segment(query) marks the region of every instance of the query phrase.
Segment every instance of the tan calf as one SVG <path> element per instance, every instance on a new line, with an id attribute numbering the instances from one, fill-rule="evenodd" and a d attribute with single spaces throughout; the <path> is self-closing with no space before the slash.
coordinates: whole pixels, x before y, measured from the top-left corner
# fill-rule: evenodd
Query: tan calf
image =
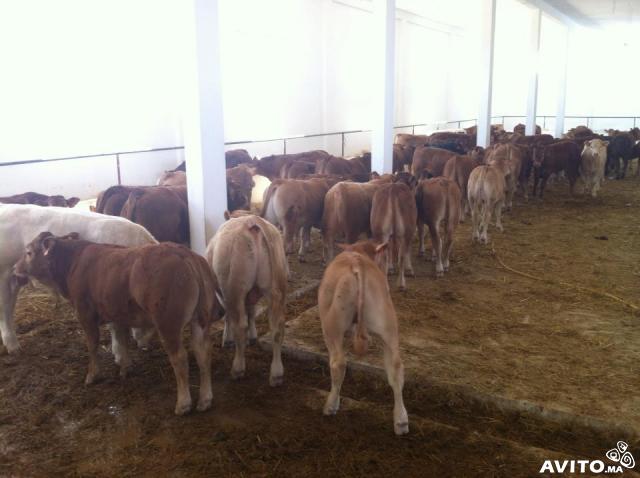
<path id="1" fill-rule="evenodd" d="M 15 267 L 15 274 L 20 277 L 31 276 L 54 288 L 70 301 L 85 332 L 89 356 L 89 365 L 84 384 L 93 384 L 98 374 L 99 326 L 104 322 L 112 325 L 114 355 L 120 367 L 121 376 L 125 376 L 130 363 L 127 347 L 130 327 L 153 327 L 158 332 L 174 370 L 177 386 L 176 414 L 181 415 L 190 411 L 192 405 L 188 376 L 188 357 L 182 341 L 182 330 L 189 323 L 191 327 L 191 342 L 200 372 L 200 385 L 197 409 L 201 411 L 209 408 L 212 400 L 211 377 L 211 344 L 209 336 L 209 323 L 218 318 L 219 311 L 214 292 L 217 284 L 210 268 L 204 259 L 183 246 L 167 243 L 133 247 L 99 244 L 77 239 L 77 233 L 58 238 L 48 233 L 42 233 L 29 244 L 25 254 Z"/>
<path id="2" fill-rule="evenodd" d="M 410 276 L 414 275 L 411 259 L 411 246 L 415 235 L 417 216 L 416 205 L 412 189 L 404 183 L 397 182 L 381 186 L 373 196 L 370 220 L 373 240 L 379 243 L 390 243 L 390 248 L 384 271 L 388 272 L 390 262 L 392 269 L 397 265 L 398 269 L 398 277 L 397 286 L 402 290 L 406 289 L 405 269 Z"/>
<path id="3" fill-rule="evenodd" d="M 229 220 L 220 227 L 207 247 L 206 258 L 219 280 L 219 291 L 226 312 L 223 342 L 235 342 L 235 353 L 231 371 L 232 378 L 244 377 L 245 370 L 245 353 L 247 337 L 251 340 L 257 339 L 255 323 L 255 309 L 257 301 L 263 296 L 267 298 L 269 305 L 268 314 L 273 346 L 273 354 L 269 381 L 272 386 L 281 385 L 283 378 L 283 368 L 281 356 L 281 347 L 284 335 L 286 293 L 288 269 L 281 236 L 277 228 L 258 216 L 244 215 Z"/>
<path id="4" fill-rule="evenodd" d="M 468 185 L 468 200 L 470 205 L 472 218 L 472 240 L 488 243 L 488 226 L 492 216 L 495 212 L 496 220 L 496 226 L 502 233 L 503 229 L 501 221 L 501 216 L 505 198 L 505 176 L 503 171 L 494 166 L 483 165 L 476 168 L 471 172 Z"/>
<path id="5" fill-rule="evenodd" d="M 371 236 L 370 215 L 373 196 L 380 186 L 393 182 L 393 175 L 385 176 L 365 183 L 339 182 L 329 189 L 325 197 L 322 224 L 324 248 L 324 258 L 327 263 L 334 258 L 334 241 L 340 237 L 348 243 L 355 243 L 363 232 Z"/>
<path id="6" fill-rule="evenodd" d="M 455 181 L 443 177 L 420 180 L 416 192 L 416 199 L 418 216 L 419 253 L 422 257 L 425 253 L 424 236 L 424 225 L 428 225 L 432 244 L 432 258 L 435 263 L 436 276 L 440 277 L 445 272 L 449 270 L 450 264 L 450 256 L 453 245 L 453 237 L 461 216 L 461 192 Z"/>
<path id="7" fill-rule="evenodd" d="M 325 271 L 318 293 L 319 314 L 325 342 L 328 350 L 331 375 L 331 390 L 323 409 L 324 415 L 333 415 L 338 411 L 340 403 L 340 392 L 346 369 L 346 360 L 344 348 L 344 337 L 348 330 L 352 332 L 354 343 L 354 351 L 359 354 L 364 354 L 367 349 L 369 332 L 379 336 L 383 342 L 385 366 L 389 383 L 393 390 L 394 398 L 393 420 L 395 433 L 399 435 L 409 433 L 408 416 L 403 401 L 404 369 L 399 350 L 399 338 L 397 317 L 389 292 L 386 276 L 380 268 L 380 259 L 387 244 L 377 246 L 367 241 L 363 241 L 348 247 L 331 262 Z"/>

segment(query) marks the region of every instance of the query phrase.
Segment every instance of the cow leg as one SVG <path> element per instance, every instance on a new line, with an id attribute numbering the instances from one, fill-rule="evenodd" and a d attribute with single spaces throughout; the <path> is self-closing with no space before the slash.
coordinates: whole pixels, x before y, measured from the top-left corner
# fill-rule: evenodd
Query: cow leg
<path id="1" fill-rule="evenodd" d="M 384 359 L 388 382 L 393 391 L 394 399 L 393 419 L 394 421 L 394 431 L 396 435 L 402 435 L 409 432 L 408 415 L 403 402 L 404 370 L 403 364 L 400 357 L 397 333 L 393 335 L 389 334 L 383 338 L 384 342 Z"/>
<path id="2" fill-rule="evenodd" d="M 436 222 L 430 221 L 428 224 L 429 229 L 431 238 L 433 255 L 435 263 L 435 269 L 437 278 L 443 276 L 442 253 L 442 240 L 441 236 L 439 232 L 440 228 L 440 221 L 436 219 Z"/>
<path id="3" fill-rule="evenodd" d="M 310 244 L 310 240 L 311 226 L 305 226 L 301 228 L 300 239 L 300 245 L 298 253 L 298 258 L 299 262 L 305 262 L 305 255 L 309 249 Z"/>
<path id="4" fill-rule="evenodd" d="M 294 253 L 294 241 L 297 230 L 297 225 L 293 221 L 285 220 L 284 229 L 284 233 L 285 251 L 287 255 Z"/>
<path id="5" fill-rule="evenodd" d="M 228 315 L 225 311 L 225 315 L 223 318 L 224 325 L 223 329 L 222 340 L 222 347 L 231 347 L 234 343 L 233 329 L 231 325 L 229 325 Z"/>
<path id="6" fill-rule="evenodd" d="M 623 158 L 623 167 L 621 175 L 621 179 L 624 179 L 626 175 L 628 168 L 629 161 L 627 158 Z"/>
<path id="7" fill-rule="evenodd" d="M 138 348 L 145 350 L 150 347 L 150 342 L 155 335 L 157 331 L 152 327 L 147 328 L 131 328 L 131 334 L 136 342 Z"/>
<path id="8" fill-rule="evenodd" d="M 471 209 L 472 231 L 472 242 L 480 241 L 481 217 L 479 209 L 479 205 L 477 201 L 475 201 L 470 205 Z"/>
<path id="9" fill-rule="evenodd" d="M 182 336 L 181 329 L 176 322 L 167 320 L 160 322 L 156 321 L 160 338 L 164 348 L 169 357 L 174 373 L 176 379 L 177 397 L 175 409 L 174 411 L 176 415 L 183 415 L 189 412 L 192 406 L 192 402 L 189 388 L 188 373 L 188 356 L 182 341 Z"/>
<path id="10" fill-rule="evenodd" d="M 255 320 L 256 318 L 256 314 L 255 312 L 256 308 L 255 304 L 246 304 L 246 308 L 248 317 L 248 341 L 249 345 L 254 345 L 257 341 L 257 332 Z"/>
<path id="11" fill-rule="evenodd" d="M 330 263 L 334 256 L 334 235 L 326 230 L 323 230 L 323 257 L 325 265 Z"/>
<path id="12" fill-rule="evenodd" d="M 110 323 L 109 327 L 112 339 L 112 352 L 115 358 L 115 362 L 120 368 L 120 376 L 125 379 L 126 376 L 131 363 L 128 347 L 129 343 L 129 327 L 115 323 Z"/>
<path id="13" fill-rule="evenodd" d="M 197 318 L 191 320 L 191 345 L 199 368 L 200 382 L 199 397 L 197 407 L 197 411 L 203 411 L 211 408 L 212 396 L 211 369 L 212 350 L 211 349 L 211 339 L 208 333 L 208 326 L 203 328 Z"/>
<path id="14" fill-rule="evenodd" d="M 533 197 L 536 198 L 537 196 L 538 187 L 540 180 L 540 175 L 538 171 L 536 171 L 538 170 L 534 171 L 534 176 L 533 193 Z"/>
<path id="15" fill-rule="evenodd" d="M 415 273 L 412 264 L 412 257 L 411 251 L 412 241 L 406 241 L 404 244 L 404 264 L 406 272 L 410 277 L 415 277 Z"/>
<path id="16" fill-rule="evenodd" d="M 395 241 L 396 247 L 397 245 L 396 251 L 398 258 L 398 274 L 397 287 L 401 290 L 406 290 L 405 272 L 406 260 L 406 252 L 404 249 L 404 243 L 403 238 L 396 238 Z"/>
<path id="17" fill-rule="evenodd" d="M 453 237 L 455 229 L 455 224 L 451 221 L 447 221 L 445 232 L 445 236 L 443 252 L 443 267 L 445 272 L 448 272 L 450 267 L 450 255 L 452 250 L 453 242 Z"/>
<path id="18" fill-rule="evenodd" d="M 284 372 L 281 352 L 285 329 L 285 314 L 284 316 L 285 304 L 284 293 L 276 293 L 272 292 L 270 301 L 271 303 L 269 319 L 273 351 L 269 382 L 271 386 L 278 386 L 282 384 Z"/>
<path id="19" fill-rule="evenodd" d="M 480 233 L 480 242 L 486 244 L 488 243 L 488 226 L 490 222 L 491 218 L 491 207 L 486 199 L 481 206 L 479 225 Z"/>
<path id="20" fill-rule="evenodd" d="M 15 330 L 14 315 L 14 311 L 20 285 L 11 279 L 11 273 L 9 272 L 4 276 L 0 276 L 0 333 L 2 338 L 2 342 L 6 348 L 8 353 L 14 353 L 18 352 L 20 347 L 18 341 Z"/>
<path id="21" fill-rule="evenodd" d="M 541 200 L 543 197 L 544 191 L 546 187 L 546 185 L 550 175 L 549 174 L 545 174 L 541 179 L 540 189 L 539 196 Z"/>
<path id="22" fill-rule="evenodd" d="M 418 255 L 422 258 L 425 254 L 425 240 L 424 242 L 425 232 L 424 223 L 423 221 L 419 219 L 418 222 L 417 226 L 419 242 L 419 251 Z"/>
<path id="23" fill-rule="evenodd" d="M 494 210 L 494 211 L 496 218 L 496 227 L 500 232 L 504 232 L 504 229 L 501 221 L 502 211 L 504 203 L 503 200 L 500 200 L 495 203 Z M 487 225 L 488 223 L 490 221 L 487 221 Z M 489 215 L 490 217 L 490 212 Z"/>
<path id="24" fill-rule="evenodd" d="M 331 390 L 325 403 L 323 411 L 324 415 L 333 415 L 338 411 L 340 404 L 340 392 L 342 384 L 344 380 L 346 369 L 346 357 L 344 352 L 343 343 L 344 337 L 338 329 L 338 318 L 333 310 L 328 311 L 331 316 L 326 318 L 326 322 L 331 325 L 328 327 L 323 327 L 324 338 L 329 354 L 329 359 L 331 378 Z M 330 326 L 331 330 L 327 330 Z"/>
<path id="25" fill-rule="evenodd" d="M 248 316 L 243 302 L 239 301 L 236 305 L 230 304 L 230 309 L 234 311 L 232 315 L 228 309 L 229 320 L 228 326 L 232 327 L 235 342 L 235 353 L 231 370 L 231 375 L 233 379 L 238 379 L 244 377 L 246 367 L 245 360 L 246 340 L 248 328 Z"/>
<path id="26" fill-rule="evenodd" d="M 89 361 L 88 370 L 85 379 L 85 385 L 89 385 L 95 382 L 99 372 L 98 359 L 99 335 L 99 321 L 95 314 L 91 311 L 82 310 L 78 310 L 77 315 L 80 323 L 85 333 L 85 337 L 87 345 L 89 357 Z"/>

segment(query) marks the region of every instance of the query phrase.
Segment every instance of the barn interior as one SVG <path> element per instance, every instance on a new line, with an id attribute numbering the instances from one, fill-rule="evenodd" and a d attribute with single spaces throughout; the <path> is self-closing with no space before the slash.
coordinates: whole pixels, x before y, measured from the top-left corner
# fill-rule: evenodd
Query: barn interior
<path id="1" fill-rule="evenodd" d="M 425 257 L 419 255 L 417 235 L 411 246 L 414 270 L 404 291 L 396 287 L 397 273 L 387 277 L 398 320 L 410 433 L 395 437 L 391 427 L 393 396 L 386 379 L 382 342 L 374 336 L 364 357 L 349 351 L 340 412 L 327 418 L 322 412 L 332 381 L 318 305 L 318 288 L 326 268 L 322 232 L 314 227 L 305 259 L 288 253 L 286 324 L 283 349 L 285 374 L 282 387 L 268 386 L 272 343 L 264 300 L 259 303 L 258 340 L 247 348 L 247 375 L 239 381 L 231 378 L 233 350 L 222 345 L 223 321 L 213 323 L 213 403 L 210 411 L 173 416 L 176 389 L 170 365 L 159 340 L 142 349 L 130 344 L 133 367 L 126 379 L 121 378 L 111 356 L 109 332 L 102 327 L 99 356 L 102 375 L 96 384 L 84 386 L 87 354 L 84 335 L 70 303 L 36 281 L 21 290 L 15 312 L 20 352 L 0 354 L 0 474 L 8 476 L 205 476 L 381 476 L 400 472 L 407 476 L 538 476 L 548 460 L 620 464 L 605 454 L 622 441 L 640 461 L 640 399 L 638 395 L 640 242 L 640 158 L 632 156 L 625 178 L 607 174 L 595 198 L 581 177 L 573 195 L 563 174 L 551 179 L 542 199 L 516 191 L 513 208 L 503 213 L 504 233 L 489 225 L 489 244 L 474 243 L 470 216 L 456 228 L 450 270 L 441 277 L 435 273 L 429 240 Z M 269 156 L 321 150 L 346 159 L 371 151 L 371 171 L 393 173 L 396 135 L 466 134 L 480 147 L 491 147 L 497 131 L 575 140 L 576 127 L 608 140 L 640 127 L 638 0 L 165 0 L 24 1 L 0 3 L 0 55 L 5 65 L 0 91 L 0 200 L 29 191 L 81 199 L 75 208 L 90 211 L 102 191 L 114 186 L 153 186 L 163 173 L 186 163 L 190 248 L 200 255 L 225 220 L 229 188 L 224 152 L 244 149 L 254 162 Z M 249 208 L 260 216 L 271 180 L 254 172 Z M 192 356 L 189 371 L 192 393 L 198 390 L 198 369 Z M 635 466 L 619 469 L 631 477 L 639 473 Z"/>

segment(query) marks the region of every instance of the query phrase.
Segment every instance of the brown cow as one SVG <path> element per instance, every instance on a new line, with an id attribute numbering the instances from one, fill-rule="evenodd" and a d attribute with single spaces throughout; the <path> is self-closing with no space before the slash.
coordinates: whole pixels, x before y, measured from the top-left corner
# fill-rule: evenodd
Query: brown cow
<path id="1" fill-rule="evenodd" d="M 370 219 L 372 235 L 373 240 L 379 243 L 388 243 L 390 248 L 384 271 L 388 272 L 390 263 L 393 270 L 397 264 L 398 270 L 397 287 L 402 290 L 406 290 L 405 270 L 410 276 L 414 276 L 411 258 L 411 248 L 416 228 L 417 214 L 414 196 L 412 188 L 400 181 L 391 184 L 381 185 L 373 196 Z"/>
<path id="2" fill-rule="evenodd" d="M 505 198 L 505 192 L 506 188 L 504 172 L 495 166 L 482 165 L 474 169 L 470 174 L 467 191 L 469 204 L 471 209 L 472 223 L 472 240 L 481 242 L 488 243 L 488 226 L 493 213 L 496 217 L 496 226 L 502 233 L 503 229 L 501 221 L 501 216 Z"/>
<path id="3" fill-rule="evenodd" d="M 273 354 L 269 380 L 271 386 L 281 385 L 283 377 L 283 368 L 281 356 L 281 348 L 284 336 L 285 320 L 285 307 L 288 267 L 281 236 L 278 230 L 262 218 L 252 215 L 245 215 L 228 220 L 220 227 L 207 247 L 206 257 L 219 281 L 219 289 L 217 293 L 221 295 L 226 312 L 223 342 L 235 342 L 235 354 L 231 371 L 232 378 L 244 377 L 245 370 L 245 353 L 247 333 L 250 340 L 258 339 L 255 324 L 256 304 L 261 297 L 266 297 L 269 303 L 269 321 L 272 340 Z"/>
<path id="4" fill-rule="evenodd" d="M 321 159 L 331 156 L 326 151 L 320 150 L 315 150 L 301 153 L 293 154 L 272 155 L 264 157 L 258 160 L 252 161 L 251 166 L 254 169 L 255 173 L 266 177 L 272 181 L 280 177 L 281 177 L 281 168 L 288 162 L 301 160 L 314 163 Z"/>
<path id="5" fill-rule="evenodd" d="M 577 139 L 581 137 L 588 136 L 593 137 L 594 133 L 588 126 L 580 125 L 570 129 L 564 136 L 565 138 L 572 139 Z"/>
<path id="6" fill-rule="evenodd" d="M 476 146 L 476 136 L 467 134 L 466 133 L 456 132 L 439 131 L 429 135 L 426 145 L 445 149 L 460 154 L 464 154 L 468 152 Z"/>
<path id="7" fill-rule="evenodd" d="M 526 127 L 526 125 L 519 123 L 514 127 L 513 132 L 518 134 L 525 135 Z M 537 124 L 535 127 L 535 135 L 541 135 L 542 133 L 541 127 Z"/>
<path id="8" fill-rule="evenodd" d="M 465 215 L 470 212 L 467 194 L 467 190 L 468 180 L 472 170 L 483 163 L 481 154 L 472 154 L 463 156 L 455 155 L 448 160 L 443 171 L 443 176 L 455 182 L 460 190 L 461 194 L 461 206 L 460 221 L 463 222 Z"/>
<path id="9" fill-rule="evenodd" d="M 539 182 L 541 181 L 540 192 L 539 196 L 541 199 L 548 179 L 551 174 L 557 174 L 564 171 L 569 182 L 570 188 L 570 194 L 573 195 L 575 183 L 579 175 L 581 158 L 579 148 L 575 142 L 568 140 L 564 140 L 559 142 L 534 148 L 533 158 L 534 178 L 533 196 L 536 197 L 537 190 Z"/>
<path id="10" fill-rule="evenodd" d="M 280 170 L 280 178 L 285 179 L 298 179 L 306 175 L 314 174 L 316 169 L 316 163 L 311 161 L 299 160 L 292 160 L 284 163 Z"/>
<path id="11" fill-rule="evenodd" d="M 31 204 L 46 207 L 50 206 L 55 207 L 61 207 L 72 208 L 81 200 L 75 196 L 67 199 L 60 195 L 49 196 L 33 192 L 24 193 L 6 197 L 0 197 L 0 203 L 9 204 Z"/>
<path id="12" fill-rule="evenodd" d="M 366 183 L 340 182 L 331 187 L 325 197 L 322 224 L 324 251 L 324 258 L 327 263 L 334 258 L 334 240 L 342 236 L 347 243 L 353 243 L 357 241 L 361 234 L 365 233 L 369 236 L 371 235 L 370 216 L 373 196 L 380 186 L 394 181 L 390 174 L 388 177 L 372 180 Z"/>
<path id="13" fill-rule="evenodd" d="M 266 191 L 261 216 L 272 224 L 283 227 L 286 254 L 294 253 L 294 238 L 300 232 L 300 244 L 298 252 L 298 258 L 301 263 L 305 261 L 304 255 L 309 250 L 311 227 L 320 229 L 322 225 L 322 218 L 324 207 L 324 199 L 327 192 L 337 181 L 336 179 L 324 178 L 314 178 L 305 180 L 298 180 L 294 179 L 286 180 L 274 180 Z"/>
<path id="14" fill-rule="evenodd" d="M 98 196 L 95 208 L 92 211 L 113 216 L 120 216 L 123 207 L 132 192 L 137 191 L 143 191 L 150 188 L 150 186 L 131 186 L 115 185 L 117 186 L 112 186 L 101 192 Z"/>
<path id="15" fill-rule="evenodd" d="M 240 165 L 226 170 L 228 203 L 227 206 L 230 211 L 238 209 L 250 209 L 252 192 L 254 185 L 252 169 L 245 164 Z"/>
<path id="16" fill-rule="evenodd" d="M 419 135 L 411 134 L 399 133 L 396 134 L 394 143 L 399 145 L 416 147 L 424 145 L 427 143 L 428 135 Z"/>
<path id="17" fill-rule="evenodd" d="M 154 327 L 160 336 L 174 370 L 177 386 L 176 415 L 182 415 L 190 411 L 192 406 L 188 376 L 188 356 L 182 341 L 182 331 L 187 324 L 191 324 L 191 342 L 200 372 L 200 386 L 197 410 L 203 411 L 211 407 L 211 345 L 209 335 L 209 324 L 218 318 L 219 309 L 214 292 L 217 287 L 216 279 L 205 260 L 185 247 L 174 244 L 160 244 L 131 247 L 99 244 L 77 239 L 77 234 L 58 238 L 49 233 L 42 233 L 27 246 L 27 252 L 15 266 L 17 276 L 31 276 L 48 285 L 52 286 L 71 302 L 86 336 L 89 355 L 89 365 L 84 384 L 93 384 L 98 374 L 99 327 L 102 323 L 113 323 L 116 363 L 120 364 L 120 374 L 124 377 L 130 364 L 127 348 L 130 327 Z"/>
<path id="18" fill-rule="evenodd" d="M 413 157 L 411 168 L 411 173 L 419 180 L 422 176 L 424 170 L 428 175 L 430 177 L 435 177 L 442 176 L 444 171 L 444 167 L 449 159 L 457 154 L 445 149 L 421 146 L 416 148 Z"/>
<path id="19" fill-rule="evenodd" d="M 424 225 L 428 225 L 432 244 L 432 258 L 435 263 L 436 276 L 439 277 L 449 270 L 450 262 L 450 255 L 452 250 L 454 234 L 461 217 L 461 191 L 455 181 L 443 177 L 424 179 L 417 184 L 416 198 L 418 217 L 419 255 L 425 255 L 424 234 Z M 442 224 L 444 232 L 440 232 Z"/>
<path id="20" fill-rule="evenodd" d="M 159 242 L 170 241 L 182 244 L 189 244 L 189 224 L 186 187 L 150 187 L 131 192 L 121 211 L 121 216 L 145 227 Z"/>
<path id="21" fill-rule="evenodd" d="M 407 145 L 393 144 L 393 173 L 409 170 L 411 167 L 412 160 L 415 149 L 415 146 Z"/>
<path id="22" fill-rule="evenodd" d="M 331 156 L 321 159 L 316 162 L 315 174 L 335 175 L 346 176 L 361 174 L 368 174 L 371 170 L 371 153 L 366 153 L 362 156 L 348 159 Z"/>
<path id="23" fill-rule="evenodd" d="M 355 353 L 362 354 L 366 353 L 369 332 L 379 336 L 383 342 L 384 360 L 388 381 L 393 390 L 394 400 L 393 421 L 395 434 L 400 435 L 408 433 L 409 429 L 407 412 L 403 402 L 404 368 L 400 357 L 398 323 L 394 307 L 389 292 L 386 276 L 377 264 L 387 245 L 375 245 L 365 240 L 352 246 L 349 246 L 331 262 L 325 271 L 318 293 L 318 307 L 325 343 L 328 350 L 331 375 L 331 390 L 323 409 L 324 415 L 333 415 L 338 411 L 340 403 L 340 391 L 346 371 L 346 359 L 343 342 L 346 331 L 352 331 Z"/>

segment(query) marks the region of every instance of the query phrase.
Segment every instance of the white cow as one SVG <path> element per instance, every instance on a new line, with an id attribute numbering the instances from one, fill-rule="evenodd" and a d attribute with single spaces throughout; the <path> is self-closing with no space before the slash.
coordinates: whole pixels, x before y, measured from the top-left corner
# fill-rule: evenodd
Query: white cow
<path id="1" fill-rule="evenodd" d="M 468 183 L 468 189 L 467 193 L 472 215 L 472 240 L 481 242 L 488 243 L 488 228 L 492 215 L 495 214 L 496 218 L 496 228 L 502 232 L 503 228 L 501 220 L 502 210 L 506 197 L 505 193 L 506 189 L 505 172 L 498 163 L 490 166 L 485 165 L 477 167 L 471 172 Z"/>
<path id="2" fill-rule="evenodd" d="M 585 187 L 585 193 L 590 193 L 595 198 L 603 180 L 604 182 L 606 159 L 607 161 L 607 147 L 609 142 L 598 139 L 594 139 L 585 142 L 581 155 L 582 159 L 580 167 L 580 171 Z"/>
<path id="3" fill-rule="evenodd" d="M 0 205 L 0 331 L 3 343 L 9 353 L 15 352 L 19 349 L 13 315 L 18 293 L 21 286 L 13 276 L 12 268 L 24 253 L 27 244 L 33 240 L 40 232 L 48 231 L 55 235 L 60 236 L 76 231 L 82 239 L 100 243 L 107 243 L 128 246 L 136 246 L 157 242 L 146 229 L 123 218 L 73 209 L 53 207 L 43 207 L 31 205 Z M 118 344 L 114 342 L 114 353 L 117 353 Z"/>

